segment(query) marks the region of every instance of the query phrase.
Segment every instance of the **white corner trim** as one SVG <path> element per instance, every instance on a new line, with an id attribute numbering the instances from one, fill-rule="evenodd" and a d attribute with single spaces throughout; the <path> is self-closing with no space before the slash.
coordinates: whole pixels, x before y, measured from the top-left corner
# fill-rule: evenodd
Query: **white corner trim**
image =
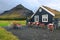
<path id="1" fill-rule="evenodd" d="M 51 12 L 42 6 L 40 7 L 42 8 L 51 14 L 51 15 L 55 16 L 55 14 Z"/>

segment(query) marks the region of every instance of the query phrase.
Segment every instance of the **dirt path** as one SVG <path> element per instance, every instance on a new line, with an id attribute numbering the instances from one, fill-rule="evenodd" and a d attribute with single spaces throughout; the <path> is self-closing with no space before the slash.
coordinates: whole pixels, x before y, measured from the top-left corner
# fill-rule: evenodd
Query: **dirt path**
<path id="1" fill-rule="evenodd" d="M 21 40 L 60 40 L 60 30 L 57 30 L 53 32 L 49 32 L 47 29 L 43 29 L 39 28 L 40 29 L 32 28 L 28 28 L 24 27 L 19 29 L 10 29 L 6 27 L 4 28 L 11 32 L 15 35 Z"/>

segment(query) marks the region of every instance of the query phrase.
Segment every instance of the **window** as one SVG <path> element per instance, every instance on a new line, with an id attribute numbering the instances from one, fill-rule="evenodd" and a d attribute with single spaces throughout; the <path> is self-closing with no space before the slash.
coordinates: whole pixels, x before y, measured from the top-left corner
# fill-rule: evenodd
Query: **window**
<path id="1" fill-rule="evenodd" d="M 58 21 L 58 26 L 60 26 L 60 21 Z"/>
<path id="2" fill-rule="evenodd" d="M 47 18 L 43 18 L 43 21 L 47 21 Z"/>
<path id="3" fill-rule="evenodd" d="M 40 12 L 43 10 L 40 8 L 39 11 Z"/>
<path id="4" fill-rule="evenodd" d="M 34 18 L 35 22 L 39 22 L 39 15 L 35 15 Z"/>
<path id="5" fill-rule="evenodd" d="M 42 22 L 48 22 L 48 15 L 46 14 L 44 15 L 42 15 Z"/>

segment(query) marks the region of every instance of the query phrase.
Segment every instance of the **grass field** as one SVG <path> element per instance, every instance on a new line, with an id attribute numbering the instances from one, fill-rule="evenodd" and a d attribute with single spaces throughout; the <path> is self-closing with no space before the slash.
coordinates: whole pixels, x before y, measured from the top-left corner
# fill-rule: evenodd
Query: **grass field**
<path id="1" fill-rule="evenodd" d="M 22 25 L 26 25 L 26 21 L 24 20 L 0 20 L 0 26 L 7 26 L 13 22 L 14 22 L 18 23 Z"/>
<path id="2" fill-rule="evenodd" d="M 0 40 L 20 40 L 18 38 L 11 33 L 7 31 L 3 28 L 0 27 Z"/>

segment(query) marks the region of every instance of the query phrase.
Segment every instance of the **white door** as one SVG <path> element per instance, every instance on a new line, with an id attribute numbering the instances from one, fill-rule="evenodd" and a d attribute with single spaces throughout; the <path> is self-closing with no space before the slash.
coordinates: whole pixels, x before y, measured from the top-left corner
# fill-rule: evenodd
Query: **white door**
<path id="1" fill-rule="evenodd" d="M 34 18 L 35 22 L 39 22 L 39 15 L 35 15 Z"/>

